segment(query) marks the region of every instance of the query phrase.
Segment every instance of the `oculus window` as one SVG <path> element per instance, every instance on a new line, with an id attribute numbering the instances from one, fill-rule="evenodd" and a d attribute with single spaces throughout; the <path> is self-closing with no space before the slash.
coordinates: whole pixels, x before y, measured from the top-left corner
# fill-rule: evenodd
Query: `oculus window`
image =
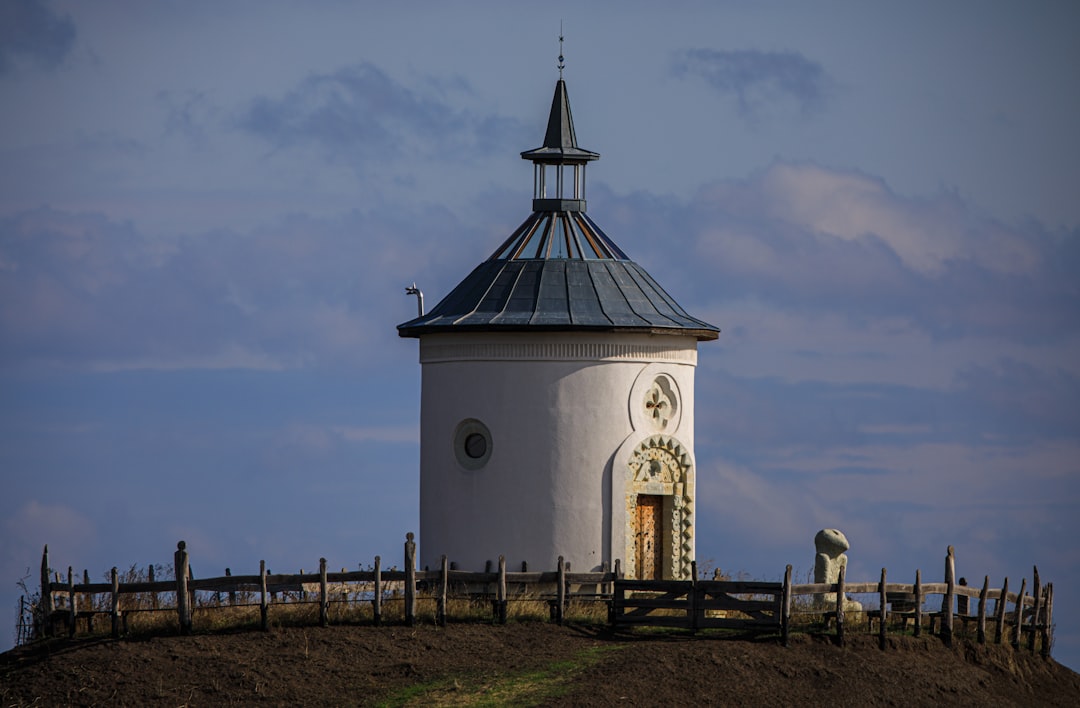
<path id="1" fill-rule="evenodd" d="M 491 433 L 485 424 L 476 419 L 469 418 L 461 421 L 457 426 L 454 437 L 454 453 L 459 464 L 466 469 L 474 470 L 479 469 L 486 465 L 491 455 L 493 447 Z"/>

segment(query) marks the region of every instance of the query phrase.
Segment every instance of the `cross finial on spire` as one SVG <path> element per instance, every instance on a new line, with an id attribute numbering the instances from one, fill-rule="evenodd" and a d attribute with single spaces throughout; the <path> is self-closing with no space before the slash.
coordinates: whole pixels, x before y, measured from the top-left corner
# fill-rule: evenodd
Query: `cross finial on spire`
<path id="1" fill-rule="evenodd" d="M 560 22 L 560 29 L 559 42 L 560 46 L 558 60 L 559 80 L 563 79 L 564 62 L 563 47 L 564 38 L 563 33 L 563 24 L 561 19 Z"/>

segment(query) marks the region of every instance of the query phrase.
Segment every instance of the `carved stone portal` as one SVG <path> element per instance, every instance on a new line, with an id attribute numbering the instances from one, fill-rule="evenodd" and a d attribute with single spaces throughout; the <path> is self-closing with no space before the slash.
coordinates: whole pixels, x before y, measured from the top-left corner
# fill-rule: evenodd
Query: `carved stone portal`
<path id="1" fill-rule="evenodd" d="M 691 456 L 674 437 L 654 434 L 637 445 L 631 454 L 626 471 L 626 559 L 639 559 L 652 556 L 642 548 L 642 544 L 661 543 L 662 549 L 660 577 L 667 579 L 682 579 L 690 576 L 693 553 L 693 516 L 694 470 Z M 639 528 L 644 519 L 656 518 L 654 514 L 640 514 L 638 508 L 639 496 L 649 498 L 647 503 L 654 504 L 657 496 L 661 502 L 658 528 Z M 627 577 L 639 577 L 639 561 L 634 560 L 633 567 L 627 569 Z"/>

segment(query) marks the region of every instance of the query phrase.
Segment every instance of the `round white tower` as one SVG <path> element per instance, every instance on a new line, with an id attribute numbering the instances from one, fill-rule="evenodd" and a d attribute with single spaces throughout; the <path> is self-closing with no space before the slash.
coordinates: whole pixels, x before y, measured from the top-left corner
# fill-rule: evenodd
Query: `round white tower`
<path id="1" fill-rule="evenodd" d="M 620 558 L 627 577 L 686 578 L 694 555 L 694 376 L 698 341 L 715 340 L 720 330 L 687 314 L 640 266 L 630 260 L 585 213 L 585 165 L 600 155 L 578 148 L 564 80 L 558 79 L 543 146 L 521 154 L 534 163 L 533 213 L 498 249 L 428 313 L 398 326 L 400 336 L 419 338 L 422 373 L 420 503 L 420 566 L 435 568 L 444 554 L 461 569 L 478 570 L 504 554 L 511 568 L 526 562 L 534 570 L 554 569 L 560 555 L 577 571 L 598 570 Z"/>

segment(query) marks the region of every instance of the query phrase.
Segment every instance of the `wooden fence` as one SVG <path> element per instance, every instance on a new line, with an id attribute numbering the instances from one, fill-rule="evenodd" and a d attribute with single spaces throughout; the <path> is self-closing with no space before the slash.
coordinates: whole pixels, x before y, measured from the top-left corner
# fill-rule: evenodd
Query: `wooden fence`
<path id="1" fill-rule="evenodd" d="M 614 571 L 573 573 L 560 557 L 555 571 L 508 571 L 504 557 L 499 558 L 497 570 L 478 572 L 453 570 L 444 555 L 439 570 L 416 570 L 414 534 L 408 533 L 405 541 L 404 570 L 384 570 L 378 555 L 371 570 L 328 572 L 326 559 L 320 559 L 319 574 L 271 574 L 261 560 L 259 575 L 235 575 L 198 579 L 192 576 L 190 558 L 184 541 L 179 542 L 174 558 L 174 579 L 155 581 L 151 566 L 148 581 L 120 582 L 118 568 L 112 568 L 109 583 L 90 583 L 85 570 L 82 583 L 76 583 L 71 566 L 66 579 L 52 578 L 47 545 L 42 557 L 40 602 L 35 609 L 35 636 L 51 636 L 66 631 L 69 636 L 76 635 L 80 621 L 92 632 L 96 618 L 108 617 L 114 638 L 121 635 L 128 616 L 137 612 L 175 612 L 180 633 L 192 632 L 194 609 L 259 607 L 261 628 L 268 629 L 270 610 L 276 604 L 318 604 L 320 625 L 328 625 L 330 605 L 359 597 L 370 603 L 374 624 L 381 625 L 386 601 L 403 602 L 402 616 L 408 625 L 416 624 L 418 595 L 435 599 L 437 624 L 445 625 L 449 600 L 490 601 L 494 620 L 505 623 L 510 601 L 546 602 L 552 621 L 563 623 L 570 600 L 609 602 L 613 582 L 620 572 L 618 561 Z M 139 606 L 122 609 L 124 596 L 139 596 Z M 94 597 L 108 597 L 108 603 L 95 602 Z M 199 592 L 205 600 L 198 602 Z"/>
<path id="2" fill-rule="evenodd" d="M 925 620 L 947 644 L 951 644 L 956 624 L 975 624 L 977 641 L 984 644 L 991 629 L 996 644 L 1007 640 L 1017 649 L 1026 637 L 1027 648 L 1034 652 L 1038 643 L 1044 657 L 1049 655 L 1053 640 L 1053 583 L 1042 584 L 1036 567 L 1030 596 L 1025 578 L 1018 593 L 1009 592 L 1006 577 L 1001 588 L 991 589 L 987 575 L 981 588 L 968 587 L 963 578 L 956 582 L 954 548 L 948 547 L 945 565 L 945 582 L 923 584 L 918 570 L 913 584 L 889 583 L 884 567 L 878 582 L 848 583 L 841 568 L 837 583 L 792 584 L 792 566 L 787 565 L 782 583 L 698 580 L 694 562 L 690 580 L 676 581 L 615 580 L 611 616 L 615 626 L 651 625 L 681 627 L 689 629 L 720 628 L 778 632 L 787 646 L 793 616 L 800 615 L 823 621 L 826 627 L 834 626 L 838 643 L 843 644 L 850 613 L 847 594 L 876 594 L 877 608 L 861 611 L 870 629 L 877 620 L 880 647 L 884 648 L 889 619 L 901 621 L 903 629 L 911 619 L 915 636 L 921 636 Z M 927 612 L 923 607 L 932 595 L 941 595 L 940 610 Z M 836 600 L 830 605 L 815 598 L 833 594 Z M 797 602 L 798 597 L 810 597 L 807 601 Z"/>
<path id="3" fill-rule="evenodd" d="M 317 604 L 320 625 L 329 625 L 331 604 L 358 598 L 370 603 L 374 624 L 382 624 L 384 603 L 390 600 L 404 604 L 401 615 L 409 626 L 416 623 L 418 594 L 435 600 L 435 622 L 446 624 L 448 601 L 459 598 L 490 603 L 493 619 L 506 623 L 508 604 L 513 601 L 547 602 L 552 621 L 563 623 L 570 600 L 606 603 L 609 621 L 616 627 L 651 626 L 682 627 L 691 630 L 718 628 L 779 633 L 786 646 L 794 618 L 823 623 L 841 645 L 852 620 L 846 596 L 874 594 L 877 606 L 858 613 L 872 631 L 875 620 L 883 649 L 889 621 L 912 622 L 915 636 L 920 636 L 925 626 L 951 644 L 956 624 L 975 624 L 977 642 L 1007 642 L 1018 649 L 1026 638 L 1027 648 L 1048 657 L 1053 641 L 1053 584 L 1042 584 L 1036 567 L 1030 594 L 1024 578 L 1018 592 L 1009 592 L 1007 577 L 1000 588 L 990 588 L 988 576 L 979 589 L 955 580 L 955 555 L 951 545 L 946 555 L 944 583 L 923 583 L 917 570 L 914 584 L 888 583 L 884 567 L 878 582 L 847 583 L 843 568 L 836 583 L 793 584 L 789 564 L 780 583 L 698 579 L 695 562 L 689 581 L 624 579 L 618 559 L 612 571 L 572 572 L 561 557 L 555 571 L 508 571 L 504 557 L 499 558 L 497 569 L 478 572 L 456 570 L 443 556 L 439 570 L 416 570 L 414 534 L 407 534 L 404 550 L 404 570 L 383 570 L 378 555 L 371 570 L 328 572 L 326 559 L 320 559 L 319 574 L 271 574 L 261 560 L 259 574 L 194 579 L 185 542 L 179 542 L 174 558 L 174 579 L 155 581 L 151 566 L 148 581 L 120 582 L 117 568 L 112 569 L 109 583 L 90 583 L 85 570 L 82 583 L 76 583 L 71 567 L 66 580 L 52 579 L 46 546 L 41 565 L 41 596 L 34 613 L 34 637 L 49 636 L 64 630 L 73 637 L 81 619 L 91 632 L 96 617 L 108 616 L 113 637 L 119 637 L 131 612 L 175 612 L 180 633 L 192 632 L 194 608 L 258 607 L 261 628 L 268 628 L 271 608 L 279 602 Z M 139 595 L 144 601 L 136 609 L 121 610 L 123 595 Z M 924 607 L 932 596 L 941 596 L 940 611 L 927 611 Z M 823 594 L 836 597 L 832 603 L 821 602 Z M 93 598 L 108 597 L 107 604 Z"/>

